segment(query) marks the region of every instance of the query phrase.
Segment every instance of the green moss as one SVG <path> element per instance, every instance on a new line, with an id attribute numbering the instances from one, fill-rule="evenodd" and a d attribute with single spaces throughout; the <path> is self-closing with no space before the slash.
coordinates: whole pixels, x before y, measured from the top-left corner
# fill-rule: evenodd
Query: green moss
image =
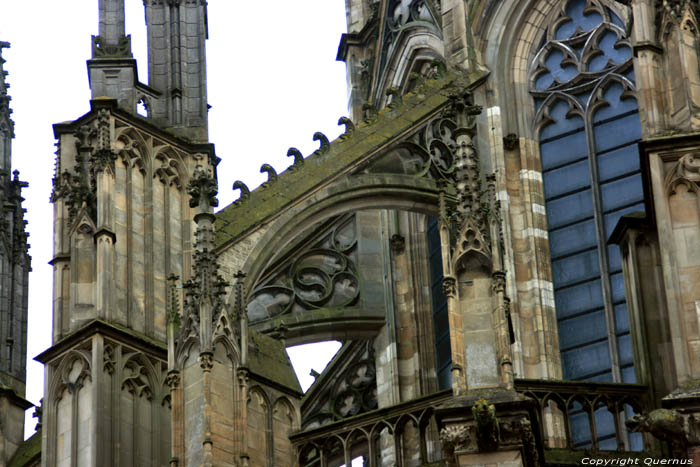
<path id="1" fill-rule="evenodd" d="M 331 143 L 329 152 L 325 154 L 315 153 L 306 158 L 302 167 L 294 171 L 286 170 L 279 174 L 278 179 L 267 186 L 252 190 L 248 199 L 233 203 L 217 213 L 217 229 L 216 240 L 217 248 L 221 248 L 230 243 L 243 234 L 265 222 L 272 216 L 291 206 L 304 195 L 317 189 L 323 184 L 343 174 L 348 168 L 365 159 L 384 146 L 399 138 L 417 124 L 422 122 L 448 101 L 449 90 L 484 78 L 484 72 L 474 72 L 467 76 L 449 71 L 445 77 L 437 80 L 428 80 L 416 94 L 406 94 L 402 103 L 395 111 L 381 111 L 375 122 L 369 125 L 358 124 L 352 136 L 344 140 L 337 139 Z"/>
<path id="2" fill-rule="evenodd" d="M 18 450 L 7 465 L 9 467 L 23 467 L 32 464 L 40 459 L 41 453 L 41 431 L 38 431 L 19 446 Z"/>
<path id="3" fill-rule="evenodd" d="M 267 336 L 250 328 L 249 333 L 250 346 L 248 366 L 251 372 L 266 379 L 278 384 L 295 392 L 302 394 L 301 388 L 284 345 L 279 341 Z"/>

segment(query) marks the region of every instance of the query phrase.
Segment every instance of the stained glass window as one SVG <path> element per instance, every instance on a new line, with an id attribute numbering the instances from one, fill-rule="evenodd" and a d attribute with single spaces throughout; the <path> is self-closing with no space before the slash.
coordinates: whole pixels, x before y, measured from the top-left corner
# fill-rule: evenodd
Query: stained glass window
<path id="1" fill-rule="evenodd" d="M 532 62 L 530 88 L 537 107 L 536 125 L 538 129 L 555 301 L 557 314 L 564 379 L 635 383 L 632 352 L 620 256 L 618 246 L 607 246 L 607 240 L 621 215 L 644 210 L 642 185 L 637 144 L 642 135 L 636 100 L 631 48 L 623 21 L 600 0 L 570 0 L 561 2 L 561 11 L 546 32 L 543 41 Z M 588 442 L 585 436 L 577 442 L 582 448 Z M 615 439 L 610 438 L 610 447 L 614 448 Z"/>
<path id="2" fill-rule="evenodd" d="M 442 288 L 443 273 L 440 238 L 437 218 L 429 217 L 427 224 L 427 234 L 430 274 L 430 283 L 434 333 L 435 331 L 435 345 L 437 376 L 439 389 L 445 389 L 451 387 L 451 352 L 447 303 Z"/>

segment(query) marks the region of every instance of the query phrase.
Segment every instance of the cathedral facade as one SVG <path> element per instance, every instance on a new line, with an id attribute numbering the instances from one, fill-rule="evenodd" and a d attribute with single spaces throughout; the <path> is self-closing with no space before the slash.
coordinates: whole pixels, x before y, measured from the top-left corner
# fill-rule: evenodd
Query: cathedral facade
<path id="1" fill-rule="evenodd" d="M 238 200 L 218 210 L 217 157 L 208 137 L 206 73 L 207 5 L 205 0 L 144 0 L 148 37 L 148 83 L 139 82 L 125 25 L 124 0 L 99 0 L 99 29 L 88 65 L 92 96 L 90 113 L 53 126 L 58 145 L 51 201 L 54 207 L 53 345 L 36 358 L 45 365 L 46 380 L 38 433 L 22 443 L 26 344 L 26 279 L 29 266 L 21 204 L 21 181 L 9 176 L 12 130 L 4 74 L 0 74 L 0 176 L 5 248 L 0 249 L 0 356 L 0 466 L 267 466 L 574 466 L 603 459 L 700 465 L 700 155 L 700 6 L 692 0 L 346 0 L 348 32 L 341 37 L 337 58 L 347 64 L 350 113 L 337 121 L 345 132 L 334 141 L 316 132 L 317 149 L 307 156 L 290 147 L 288 168 L 261 165 L 268 180 L 253 191 L 237 180 Z M 301 390 L 285 347 L 329 340 L 342 341 L 341 349 L 305 393 Z"/>

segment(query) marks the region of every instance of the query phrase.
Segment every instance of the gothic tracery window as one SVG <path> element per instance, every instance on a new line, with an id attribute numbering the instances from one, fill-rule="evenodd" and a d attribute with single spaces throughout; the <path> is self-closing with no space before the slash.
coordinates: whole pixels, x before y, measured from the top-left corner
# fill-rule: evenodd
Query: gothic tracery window
<path id="1" fill-rule="evenodd" d="M 642 185 L 637 144 L 642 134 L 636 100 L 631 48 L 624 22 L 600 0 L 570 0 L 563 1 L 558 15 L 545 32 L 545 37 L 531 64 L 530 89 L 537 106 L 536 124 L 538 129 L 555 301 L 557 314 L 564 378 L 603 381 L 635 382 L 620 255 L 617 246 L 607 246 L 607 240 L 622 214 L 644 210 Z"/>

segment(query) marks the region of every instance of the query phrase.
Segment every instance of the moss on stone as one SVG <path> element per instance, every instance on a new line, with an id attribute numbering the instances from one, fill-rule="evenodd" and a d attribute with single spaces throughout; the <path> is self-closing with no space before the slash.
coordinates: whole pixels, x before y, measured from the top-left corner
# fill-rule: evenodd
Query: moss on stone
<path id="1" fill-rule="evenodd" d="M 217 221 L 216 246 L 220 249 L 248 231 L 265 222 L 284 209 L 290 207 L 304 195 L 314 191 L 324 184 L 341 175 L 351 167 L 368 158 L 393 140 L 399 138 L 414 126 L 426 120 L 448 101 L 450 91 L 483 78 L 483 73 L 474 73 L 466 75 L 449 72 L 442 79 L 428 80 L 418 92 L 404 95 L 402 104 L 395 110 L 385 110 L 379 113 L 376 121 L 371 124 L 358 124 L 352 135 L 344 140 L 338 139 L 331 142 L 330 149 L 326 154 L 313 153 L 305 159 L 304 165 L 296 170 L 286 170 L 280 173 L 276 181 L 251 191 L 248 199 L 235 202 L 217 213 Z"/>
<path id="2" fill-rule="evenodd" d="M 254 374 L 278 384 L 299 394 L 303 394 L 301 388 L 283 343 L 254 330 L 250 328 L 249 333 L 249 340 L 250 346 L 249 350 L 248 363 L 249 370 Z"/>
<path id="3" fill-rule="evenodd" d="M 40 460 L 41 454 L 41 431 L 37 431 L 36 433 L 22 443 L 10 461 L 7 465 L 9 467 L 21 467 L 33 465 Z"/>

